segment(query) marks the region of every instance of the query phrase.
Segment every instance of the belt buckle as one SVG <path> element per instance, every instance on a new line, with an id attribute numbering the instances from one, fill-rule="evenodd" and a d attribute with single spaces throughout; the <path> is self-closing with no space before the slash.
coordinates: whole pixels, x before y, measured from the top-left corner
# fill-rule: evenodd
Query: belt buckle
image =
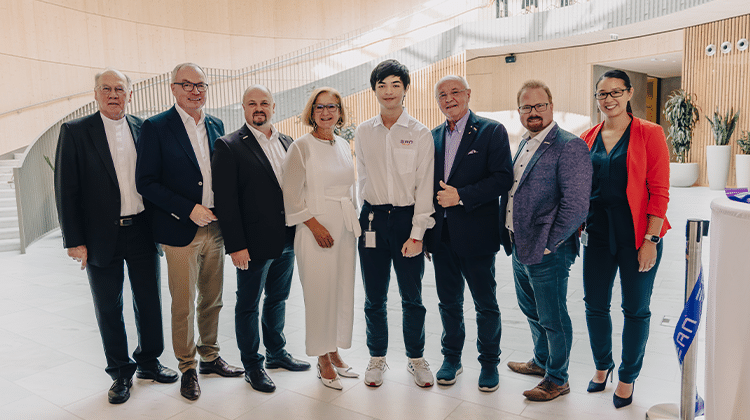
<path id="1" fill-rule="evenodd" d="M 123 227 L 132 226 L 133 224 L 133 217 L 129 217 L 125 218 L 121 218 L 119 221 L 119 226 Z"/>

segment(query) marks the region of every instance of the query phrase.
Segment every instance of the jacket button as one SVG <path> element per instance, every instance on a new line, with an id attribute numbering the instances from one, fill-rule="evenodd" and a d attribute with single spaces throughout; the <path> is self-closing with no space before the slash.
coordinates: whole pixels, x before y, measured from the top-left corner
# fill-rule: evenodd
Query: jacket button
<path id="1" fill-rule="evenodd" d="M 281 214 L 282 215 L 286 214 L 285 213 L 282 209 Z"/>
<path id="2" fill-rule="evenodd" d="M 203 184 L 202 181 L 199 181 L 198 184 L 200 186 L 204 185 Z"/>

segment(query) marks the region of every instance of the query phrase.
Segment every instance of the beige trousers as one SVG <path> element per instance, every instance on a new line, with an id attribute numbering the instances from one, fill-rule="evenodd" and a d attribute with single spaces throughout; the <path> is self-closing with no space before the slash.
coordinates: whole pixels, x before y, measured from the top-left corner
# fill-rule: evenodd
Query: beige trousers
<path id="1" fill-rule="evenodd" d="M 196 351 L 200 354 L 201 360 L 210 362 L 216 359 L 219 351 L 218 338 L 218 330 L 219 314 L 222 307 L 224 252 L 224 245 L 218 222 L 213 222 L 207 226 L 198 228 L 195 238 L 188 246 L 180 247 L 163 245 L 168 265 L 168 278 L 169 288 L 172 299 L 171 311 L 172 339 L 174 353 L 179 363 L 179 370 L 183 373 L 188 370 L 197 368 Z M 196 346 L 195 339 L 195 318 L 196 308 L 199 338 Z"/>

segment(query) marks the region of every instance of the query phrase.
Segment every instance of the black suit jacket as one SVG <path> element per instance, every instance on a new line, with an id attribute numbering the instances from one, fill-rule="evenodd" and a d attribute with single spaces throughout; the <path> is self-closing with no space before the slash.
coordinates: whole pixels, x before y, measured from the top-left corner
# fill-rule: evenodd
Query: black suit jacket
<path id="1" fill-rule="evenodd" d="M 244 123 L 239 130 L 217 140 L 212 160 L 213 187 L 215 199 L 215 213 L 220 223 L 226 251 L 230 253 L 247 249 L 251 259 L 273 259 L 281 256 L 287 235 L 293 234 L 294 227 L 286 227 L 282 190 L 269 161 L 258 141 L 249 128 Z M 293 138 L 280 133 L 279 139 L 285 150 L 291 145 Z"/>
<path id="2" fill-rule="evenodd" d="M 88 262 L 98 266 L 103 266 L 110 263 L 115 252 L 121 208 L 120 190 L 101 115 L 97 112 L 91 115 L 62 124 L 58 141 L 55 162 L 55 192 L 57 209 L 65 248 L 71 248 L 86 244 L 88 255 Z M 126 115 L 133 139 L 137 142 L 143 121 L 133 115 Z"/>
<path id="3" fill-rule="evenodd" d="M 460 256 L 478 256 L 496 253 L 500 248 L 500 230 L 499 197 L 507 192 L 513 184 L 513 174 L 508 137 L 504 126 L 496 121 L 480 117 L 470 112 L 464 132 L 449 175 L 444 173 L 446 124 L 442 124 L 432 130 L 435 147 L 434 184 L 435 193 L 443 189 L 438 185 L 441 180 L 457 189 L 463 205 L 458 205 L 445 209 L 439 205 L 435 196 L 434 201 L 436 225 L 426 233 L 426 245 L 428 250 L 436 250 L 441 238 L 444 221 L 444 213 L 447 209 L 447 223 L 453 251 Z"/>
<path id="4" fill-rule="evenodd" d="M 156 242 L 172 246 L 187 246 L 194 238 L 198 227 L 189 217 L 195 205 L 202 203 L 203 179 L 197 159 L 183 122 L 174 106 L 171 109 L 147 119 L 143 124 L 138 145 L 138 158 L 136 168 L 136 183 L 138 191 L 148 202 L 150 208 L 154 238 Z M 205 124 L 209 142 L 209 150 L 213 153 L 215 140 L 224 134 L 223 121 L 205 113 Z"/>

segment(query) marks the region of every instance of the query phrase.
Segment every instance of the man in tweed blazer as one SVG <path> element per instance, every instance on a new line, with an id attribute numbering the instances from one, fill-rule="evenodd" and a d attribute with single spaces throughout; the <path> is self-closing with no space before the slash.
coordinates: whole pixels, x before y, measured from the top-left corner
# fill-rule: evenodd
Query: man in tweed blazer
<path id="1" fill-rule="evenodd" d="M 527 362 L 508 362 L 509 369 L 520 373 L 545 377 L 536 388 L 523 392 L 529 400 L 547 401 L 570 392 L 567 372 L 572 340 L 572 328 L 566 305 L 567 284 L 569 269 L 578 253 L 579 241 L 577 231 L 587 216 L 591 186 L 592 166 L 587 145 L 580 138 L 559 128 L 553 120 L 552 96 L 548 87 L 540 81 L 528 81 L 522 86 L 517 97 L 521 122 L 527 131 L 513 161 L 514 182 L 509 194 L 502 199 L 503 218 L 501 238 L 506 251 L 512 258 L 516 290 L 519 306 L 528 319 L 534 343 L 534 357 Z"/>

